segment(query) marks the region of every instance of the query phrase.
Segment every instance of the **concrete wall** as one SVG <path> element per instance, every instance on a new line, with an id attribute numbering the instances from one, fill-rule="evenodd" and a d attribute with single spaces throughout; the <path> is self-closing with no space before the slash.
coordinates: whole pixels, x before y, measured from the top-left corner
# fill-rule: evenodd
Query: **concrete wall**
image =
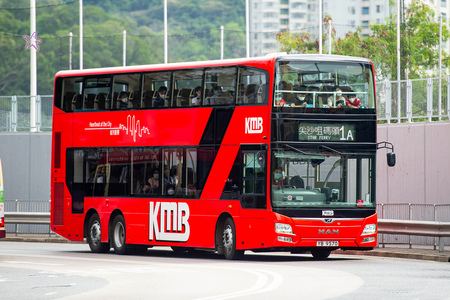
<path id="1" fill-rule="evenodd" d="M 2 164 L 4 179 L 4 197 L 9 200 L 13 199 L 28 200 L 50 200 L 50 179 L 51 157 L 51 133 L 2 133 L 0 136 L 0 156 L 2 160 Z"/>
<path id="2" fill-rule="evenodd" d="M 392 168 L 387 167 L 385 155 L 387 150 L 379 150 L 377 160 L 377 203 L 401 203 L 424 204 L 450 204 L 450 122 L 437 122 L 427 123 L 397 124 L 384 124 L 378 126 L 378 141 L 389 141 L 393 143 L 398 165 Z"/>
<path id="3" fill-rule="evenodd" d="M 377 203 L 446 204 L 450 204 L 450 122 L 436 122 L 432 123 L 396 124 L 384 124 L 378 126 L 378 141 L 388 141 L 393 143 L 397 159 L 396 167 L 391 168 L 386 165 L 386 155 L 388 151 L 384 149 L 378 150 L 377 165 Z M 2 160 L 4 179 L 5 199 L 42 200 L 50 200 L 51 137 L 51 133 L 1 133 L 0 138 L 0 156 Z"/>

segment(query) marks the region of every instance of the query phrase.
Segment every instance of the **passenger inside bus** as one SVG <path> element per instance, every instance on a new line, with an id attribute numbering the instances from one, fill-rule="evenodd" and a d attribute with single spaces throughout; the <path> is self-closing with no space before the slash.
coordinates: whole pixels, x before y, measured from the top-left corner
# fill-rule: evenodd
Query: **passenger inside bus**
<path id="1" fill-rule="evenodd" d="M 158 169 L 155 169 L 152 177 L 148 179 L 148 183 L 143 187 L 143 192 L 147 194 L 154 194 L 158 192 L 159 184 L 159 173 Z"/>
<path id="2" fill-rule="evenodd" d="M 165 99 L 167 91 L 167 87 L 163 86 L 161 86 L 158 90 L 158 94 L 154 101 L 153 106 L 154 107 L 164 107 L 165 105 Z"/>
<path id="3" fill-rule="evenodd" d="M 330 96 L 327 100 L 328 103 L 328 107 L 333 108 L 338 108 L 342 107 L 345 103 L 346 100 L 345 99 L 342 95 L 342 89 L 338 86 L 334 86 L 333 89 L 333 96 Z"/>
<path id="4" fill-rule="evenodd" d="M 273 180 L 272 184 L 278 187 L 279 190 L 281 187 L 282 189 L 285 178 L 282 171 L 280 170 L 282 169 L 276 168 L 273 173 Z"/>
<path id="5" fill-rule="evenodd" d="M 122 91 L 121 93 L 120 91 L 119 97 L 117 103 L 118 109 L 127 109 L 128 107 L 128 93 L 124 91 Z"/>
<path id="6" fill-rule="evenodd" d="M 306 88 L 305 86 L 301 86 L 294 89 L 298 92 L 296 93 L 295 94 L 295 102 L 290 105 L 293 107 L 306 107 L 308 103 L 307 99 L 306 101 L 306 96 L 305 91 L 306 93 Z M 311 103 L 309 104 L 312 104 L 312 100 Z"/>
<path id="7" fill-rule="evenodd" d="M 192 99 L 192 105 L 195 106 L 199 105 L 201 100 L 201 88 L 202 90 L 201 86 L 197 86 L 194 91 L 195 93 L 195 98 Z"/>
<path id="8" fill-rule="evenodd" d="M 346 101 L 346 105 L 351 108 L 361 108 L 361 101 L 357 98 L 356 97 L 355 92 L 352 90 L 348 91 L 352 94 L 348 94 L 348 100 Z"/>
<path id="9" fill-rule="evenodd" d="M 232 104 L 233 100 L 231 95 L 229 92 L 225 92 L 223 91 L 221 86 L 218 85 L 212 88 L 214 93 L 211 97 L 208 97 L 205 101 L 207 105 L 221 105 Z"/>

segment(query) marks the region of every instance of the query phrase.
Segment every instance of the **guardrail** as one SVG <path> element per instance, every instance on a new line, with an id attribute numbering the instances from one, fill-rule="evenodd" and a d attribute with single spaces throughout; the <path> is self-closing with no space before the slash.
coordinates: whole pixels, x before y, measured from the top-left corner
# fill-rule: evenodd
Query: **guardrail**
<path id="1" fill-rule="evenodd" d="M 450 222 L 417 221 L 411 220 L 378 219 L 378 233 L 383 234 L 389 234 L 412 235 L 422 236 L 439 237 L 439 252 L 444 252 L 444 237 L 450 237 Z M 5 224 L 33 224 L 50 225 L 50 213 L 34 212 L 5 212 Z M 49 235 L 51 232 L 49 229 Z"/>
<path id="2" fill-rule="evenodd" d="M 450 222 L 438 222 L 426 221 L 404 220 L 378 219 L 378 233 L 387 234 L 394 234 L 413 235 L 424 236 L 439 237 L 439 252 L 444 252 L 444 237 L 450 237 Z"/>
<path id="3" fill-rule="evenodd" d="M 50 213 L 48 212 L 5 212 L 5 224 L 25 224 L 48 225 L 49 227 L 49 235 L 51 235 L 50 224 Z M 16 231 L 16 236 L 17 234 L 17 229 Z"/>

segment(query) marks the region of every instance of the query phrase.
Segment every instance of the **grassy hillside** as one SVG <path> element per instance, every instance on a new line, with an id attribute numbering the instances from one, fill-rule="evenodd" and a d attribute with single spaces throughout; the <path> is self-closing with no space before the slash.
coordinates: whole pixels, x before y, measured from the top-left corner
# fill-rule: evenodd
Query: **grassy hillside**
<path id="1" fill-rule="evenodd" d="M 127 30 L 127 38 L 126 65 L 164 63 L 163 22 L 163 0 L 149 0 L 145 1 L 133 0 L 83 0 L 83 10 L 84 18 L 84 68 L 122 66 L 122 31 Z M 220 25 L 225 26 L 225 58 L 240 57 L 245 56 L 245 0 L 168 0 L 169 62 L 215 59 L 220 58 Z M 38 77 L 38 94 L 51 94 L 53 90 L 53 75 L 59 70 L 69 68 L 69 32 L 73 32 L 73 69 L 79 68 L 79 2 L 70 0 L 37 0 L 37 33 L 42 42 L 37 53 Z M 29 24 L 30 13 L 29 8 L 29 0 L 20 0 L 14 1 L 0 0 L 0 95 L 29 95 L 29 50 L 25 50 L 26 42 L 22 36 L 31 34 Z"/>

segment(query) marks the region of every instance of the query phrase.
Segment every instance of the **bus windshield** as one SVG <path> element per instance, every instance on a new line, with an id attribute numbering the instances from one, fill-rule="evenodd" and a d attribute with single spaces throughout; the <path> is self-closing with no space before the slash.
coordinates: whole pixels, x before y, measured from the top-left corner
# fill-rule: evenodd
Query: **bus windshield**
<path id="1" fill-rule="evenodd" d="M 337 154 L 329 153 L 323 154 L 315 152 L 301 152 L 285 149 L 278 149 L 273 151 L 272 156 L 273 165 L 271 175 L 272 187 L 271 191 L 272 207 L 277 208 L 314 208 L 319 207 L 324 208 L 375 208 L 374 185 L 374 156 L 370 155 L 346 154 Z"/>
<path id="2" fill-rule="evenodd" d="M 342 61 L 338 62 L 330 61 L 282 61 L 277 62 L 276 73 L 276 80 L 274 106 L 295 107 L 336 108 L 350 108 L 375 109 L 375 97 L 372 66 L 370 62 L 354 62 Z"/>

